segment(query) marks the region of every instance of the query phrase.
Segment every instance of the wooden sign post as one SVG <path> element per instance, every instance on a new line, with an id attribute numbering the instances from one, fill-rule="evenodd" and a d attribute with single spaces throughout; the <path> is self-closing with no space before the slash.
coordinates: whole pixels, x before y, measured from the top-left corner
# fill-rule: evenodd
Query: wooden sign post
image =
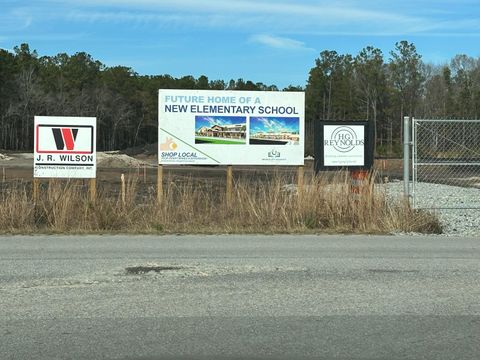
<path id="1" fill-rule="evenodd" d="M 232 201 L 233 193 L 232 195 L 233 189 L 233 170 L 232 165 L 228 165 L 227 168 L 226 188 L 226 202 L 228 207 L 230 207 L 232 203 Z"/>
<path id="2" fill-rule="evenodd" d="M 38 199 L 39 193 L 39 187 L 40 181 L 38 178 L 34 178 L 33 180 L 32 189 L 32 199 L 34 203 L 36 203 Z"/>
<path id="3" fill-rule="evenodd" d="M 157 204 L 160 205 L 162 204 L 163 200 L 163 165 L 158 165 L 157 174 Z"/>
<path id="4" fill-rule="evenodd" d="M 298 193 L 299 195 L 303 194 L 304 186 L 304 166 L 298 166 L 297 171 L 297 181 Z"/>
<path id="5" fill-rule="evenodd" d="M 122 205 L 125 206 L 126 204 L 126 191 L 125 180 L 125 176 L 122 172 L 121 177 L 121 193 Z"/>
<path id="6" fill-rule="evenodd" d="M 90 202 L 93 204 L 95 204 L 96 200 L 96 178 L 93 178 L 89 179 L 89 186 Z"/>

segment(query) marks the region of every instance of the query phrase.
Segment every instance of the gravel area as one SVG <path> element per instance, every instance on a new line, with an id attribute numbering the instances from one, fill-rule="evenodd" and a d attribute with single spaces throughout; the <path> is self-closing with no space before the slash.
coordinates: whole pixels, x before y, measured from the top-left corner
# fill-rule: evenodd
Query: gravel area
<path id="1" fill-rule="evenodd" d="M 415 189 L 416 207 L 428 209 L 439 217 L 444 227 L 444 235 L 476 236 L 480 236 L 480 189 L 429 183 L 417 183 Z M 403 195 L 403 182 L 399 181 L 381 185 L 390 197 L 397 198 Z M 455 207 L 462 208 L 475 207 L 478 209 L 433 209 L 431 208 Z"/>

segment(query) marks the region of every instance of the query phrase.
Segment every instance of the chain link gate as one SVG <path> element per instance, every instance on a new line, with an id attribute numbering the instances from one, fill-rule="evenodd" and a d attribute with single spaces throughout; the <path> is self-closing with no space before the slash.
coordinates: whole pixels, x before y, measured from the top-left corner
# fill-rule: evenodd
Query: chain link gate
<path id="1" fill-rule="evenodd" d="M 412 140 L 413 144 L 412 155 L 412 199 L 414 208 L 437 209 L 480 209 L 480 120 L 428 120 L 412 119 Z"/>

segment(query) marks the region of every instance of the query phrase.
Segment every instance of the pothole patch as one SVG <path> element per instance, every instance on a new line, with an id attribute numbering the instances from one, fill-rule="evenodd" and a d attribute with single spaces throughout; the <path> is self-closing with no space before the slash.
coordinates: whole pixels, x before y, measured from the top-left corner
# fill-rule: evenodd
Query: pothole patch
<path id="1" fill-rule="evenodd" d="M 185 268 L 181 266 L 176 266 L 154 265 L 142 265 L 140 266 L 134 266 L 126 267 L 124 272 L 128 275 L 141 275 L 149 273 L 161 273 L 171 271 L 175 271 L 182 270 Z"/>
<path id="2" fill-rule="evenodd" d="M 35 279 L 12 283 L 6 288 L 20 288 L 24 289 L 35 288 L 80 288 L 93 286 L 110 285 L 120 283 L 129 283 L 141 281 L 153 281 L 173 279 L 179 278 L 184 279 L 193 278 L 195 279 L 207 277 L 237 275 L 275 274 L 296 273 L 305 273 L 309 268 L 292 266 L 225 265 L 227 264 L 206 264 L 198 263 L 192 264 L 150 263 L 130 264 L 125 267 L 119 267 L 114 270 L 108 271 L 89 273 L 84 273 L 61 278 L 55 278 Z M 6 290 L 4 286 L 1 290 Z"/>

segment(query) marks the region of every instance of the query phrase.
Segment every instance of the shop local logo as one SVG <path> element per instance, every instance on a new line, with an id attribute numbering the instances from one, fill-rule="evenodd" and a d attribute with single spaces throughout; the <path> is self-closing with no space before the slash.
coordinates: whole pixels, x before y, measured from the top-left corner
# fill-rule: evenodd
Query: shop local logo
<path id="1" fill-rule="evenodd" d="M 176 151 L 179 147 L 177 143 L 175 143 L 171 137 L 167 137 L 163 143 L 160 143 L 160 154 L 162 161 L 171 161 L 171 162 L 175 161 L 186 162 L 190 160 L 196 161 L 206 159 L 203 157 L 199 156 L 197 152 L 191 151 Z"/>
<path id="2" fill-rule="evenodd" d="M 172 138 L 167 137 L 165 141 L 166 142 L 161 143 L 160 146 L 160 150 L 163 151 L 174 151 L 178 146 L 173 140 Z"/>
<path id="3" fill-rule="evenodd" d="M 333 146 L 333 148 L 339 152 L 346 153 L 351 151 L 357 146 L 364 146 L 364 139 L 358 139 L 357 135 L 353 129 L 347 126 L 341 126 L 334 130 L 331 136 L 331 140 L 324 140 L 324 146 Z"/>

